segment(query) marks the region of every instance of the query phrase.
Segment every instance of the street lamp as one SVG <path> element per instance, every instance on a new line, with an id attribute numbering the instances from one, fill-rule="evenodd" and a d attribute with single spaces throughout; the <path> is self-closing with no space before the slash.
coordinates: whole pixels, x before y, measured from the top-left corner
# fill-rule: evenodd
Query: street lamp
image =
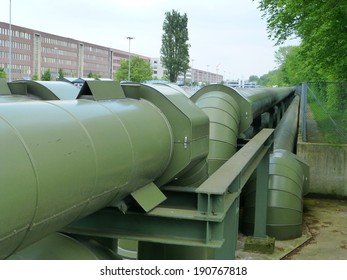
<path id="1" fill-rule="evenodd" d="M 131 57 L 130 48 L 130 43 L 133 38 L 134 40 L 134 37 L 127 37 L 125 38 L 129 40 L 129 53 L 128 68 L 128 81 L 130 81 L 130 61 Z"/>
<path id="2" fill-rule="evenodd" d="M 12 80 L 12 26 L 11 13 L 12 15 L 11 8 L 11 0 L 9 2 L 10 5 L 9 10 L 9 61 L 8 66 L 9 78 L 9 82 L 13 81 Z"/>

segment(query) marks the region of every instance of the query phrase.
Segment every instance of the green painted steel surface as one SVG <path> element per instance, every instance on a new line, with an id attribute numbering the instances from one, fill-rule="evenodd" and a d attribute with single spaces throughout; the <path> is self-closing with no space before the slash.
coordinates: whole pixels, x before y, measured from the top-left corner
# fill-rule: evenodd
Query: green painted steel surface
<path id="1" fill-rule="evenodd" d="M 5 79 L 4 78 L 0 78 L 0 95 L 10 95 L 11 93 L 10 89 Z"/>
<path id="2" fill-rule="evenodd" d="M 235 100 L 231 96 L 224 92 L 218 91 L 211 91 L 201 96 L 196 102 L 196 104 L 200 109 L 208 115 L 210 123 L 208 165 L 208 172 L 210 176 L 213 173 L 231 157 L 237 150 L 237 141 L 240 118 L 240 114 L 239 107 Z"/>
<path id="3" fill-rule="evenodd" d="M 122 258 L 127 259 L 137 259 L 138 243 L 138 241 L 134 240 L 123 239 L 119 239 L 118 241 L 118 245 L 117 252 Z"/>
<path id="4" fill-rule="evenodd" d="M 114 260 L 121 259 L 115 253 L 99 243 L 93 240 L 89 240 L 84 238 L 80 240 L 60 233 L 53 233 L 22 250 L 12 255 L 8 260 Z"/>
<path id="5" fill-rule="evenodd" d="M 291 103 L 275 131 L 274 150 L 279 149 L 286 150 L 292 152 L 294 151 L 297 135 L 298 125 L 299 109 L 300 97 L 296 96 Z"/>
<path id="6" fill-rule="evenodd" d="M 298 114 L 300 97 L 296 96 L 284 115 L 275 131 L 274 146 L 275 150 L 270 157 L 269 172 L 270 177 L 268 187 L 268 207 L 266 233 L 270 236 L 282 240 L 295 238 L 301 236 L 302 232 L 302 212 L 303 196 L 308 183 L 308 168 L 304 161 L 292 153 L 296 140 L 298 121 Z M 243 232 L 249 235 L 253 234 L 254 221 L 256 220 L 255 213 L 255 196 L 256 192 L 255 183 L 255 177 L 249 183 L 245 195 L 244 215 L 242 221 Z"/>
<path id="7" fill-rule="evenodd" d="M 112 99 L 125 98 L 125 96 L 121 86 L 119 82 L 111 81 L 85 81 L 79 93 L 77 98 L 85 97 L 83 98 L 89 97 L 90 99 L 97 100 L 107 100 Z"/>
<path id="8" fill-rule="evenodd" d="M 152 103 L 164 113 L 168 120 L 173 131 L 174 145 L 172 159 L 168 167 L 162 175 L 154 183 L 159 186 L 169 183 L 176 185 L 196 186 L 208 178 L 206 160 L 208 149 L 209 121 L 205 113 L 203 112 L 181 92 L 170 86 L 163 84 L 144 85 L 142 84 L 121 84 L 126 96 L 132 98 L 140 98 L 145 99 Z"/>
<path id="9" fill-rule="evenodd" d="M 171 128 L 164 115 L 150 103 L 144 100 L 120 99 L 122 100 L 97 102 L 84 100 L 74 101 L 41 101 L 6 103 L 0 103 L 0 139 L 1 167 L 0 171 L 1 185 L 0 208 L 0 258 L 4 258 L 15 251 L 32 243 L 75 220 L 91 213 L 113 202 L 119 201 L 135 190 L 157 179 L 166 169 L 171 159 L 173 143 Z"/>
<path id="10" fill-rule="evenodd" d="M 251 125 L 254 119 L 291 95 L 293 89 L 233 89 L 220 85 L 211 85 L 200 90 L 189 99 L 179 90 L 172 86 L 132 84 L 121 85 L 96 83 L 86 84 L 81 95 L 72 95 L 57 83 L 24 82 L 13 88 L 17 95 L 0 95 L 0 129 L 1 179 L 0 213 L 10 213 L 0 216 L 0 258 L 5 258 L 42 238 L 42 249 L 71 243 L 71 239 L 53 237 L 49 242 L 43 237 L 56 230 L 101 238 L 129 238 L 141 241 L 140 246 L 152 248 L 151 242 L 166 243 L 157 247 L 161 249 L 170 248 L 167 257 L 180 258 L 180 248 L 187 252 L 190 258 L 230 259 L 235 257 L 238 228 L 239 196 L 242 188 L 254 170 L 266 173 L 262 178 L 266 182 L 268 177 L 263 163 L 272 142 L 271 131 L 262 131 L 234 156 L 237 148 L 237 138 Z M 288 234 L 288 227 L 279 224 L 282 212 L 277 210 L 284 205 L 291 220 L 298 220 L 294 213 L 298 204 L 293 197 L 305 176 L 293 167 L 303 168 L 303 163 L 288 163 L 284 158 L 296 159 L 294 155 L 278 149 L 273 155 L 270 164 L 270 182 L 276 185 L 268 197 L 270 207 L 256 206 L 261 215 L 255 221 L 258 235 L 262 235 L 266 228 L 279 232 L 280 238 Z M 150 211 L 145 215 L 143 211 L 124 214 L 112 208 L 131 194 Z M 140 189 L 155 184 L 161 188 L 165 195 L 170 194 L 167 201 L 151 210 L 158 203 L 151 200 L 151 190 L 135 192 Z M 266 210 L 273 224 L 265 226 Z M 291 189 L 289 197 L 282 187 L 289 185 Z M 294 222 L 294 227 L 289 230 L 290 234 L 299 230 Z M 33 101 L 33 95 L 47 101 Z"/>
<path id="11" fill-rule="evenodd" d="M 161 189 L 168 198 L 159 206 L 147 213 L 133 209 L 124 214 L 116 211 L 111 208 L 105 208 L 71 224 L 64 228 L 64 232 L 80 235 L 140 240 L 139 250 L 150 250 L 146 252 L 139 252 L 139 258 L 183 258 L 200 259 L 204 258 L 219 259 L 234 259 L 235 255 L 238 232 L 239 214 L 239 196 L 243 187 L 254 170 L 258 169 L 258 164 L 267 156 L 272 144 L 273 129 L 264 129 L 252 139 L 220 168 L 197 188 L 173 186 L 163 186 Z M 257 211 L 266 210 L 266 206 L 262 208 Z M 183 255 L 186 251 L 187 255 Z"/>
<path id="12" fill-rule="evenodd" d="M 195 93 L 190 99 L 195 102 L 203 95 L 209 92 L 214 91 L 219 91 L 224 92 L 231 96 L 237 103 L 240 109 L 240 116 L 239 135 L 241 135 L 244 131 L 250 127 L 254 119 L 261 115 L 262 113 L 266 112 L 274 106 L 288 97 L 294 94 L 295 89 L 294 87 L 284 88 L 232 88 L 222 85 L 211 85 L 204 87 Z"/>
<path id="13" fill-rule="evenodd" d="M 267 223 L 266 230 L 268 236 L 281 240 L 293 239 L 302 235 L 302 218 L 303 188 L 306 178 L 302 166 L 292 153 L 284 150 L 278 150 L 270 156 L 269 174 Z M 253 230 L 255 218 L 255 198 L 256 190 L 254 181 L 249 182 L 245 196 L 244 210 L 242 220 L 242 231 L 248 235 L 253 235 Z"/>
<path id="14" fill-rule="evenodd" d="M 295 92 L 295 87 L 290 87 L 286 88 L 285 87 L 281 88 L 238 88 L 234 90 L 246 99 L 249 103 L 251 107 L 252 115 L 253 119 L 257 117 L 264 112 L 268 111 L 271 108 Z"/>
<path id="15" fill-rule="evenodd" d="M 22 80 L 11 82 L 14 84 L 23 84 L 27 86 L 22 89 L 26 91 L 21 93 L 22 95 L 28 94 L 36 96 L 43 100 L 73 100 L 77 98 L 79 92 L 79 88 L 71 84 L 66 82 L 56 81 L 44 81 Z"/>

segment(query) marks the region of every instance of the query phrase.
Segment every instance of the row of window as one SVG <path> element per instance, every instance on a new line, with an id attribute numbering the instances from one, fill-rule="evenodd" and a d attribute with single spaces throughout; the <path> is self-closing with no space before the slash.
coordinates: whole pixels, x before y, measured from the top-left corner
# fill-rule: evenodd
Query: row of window
<path id="1" fill-rule="evenodd" d="M 45 37 L 43 37 L 42 40 L 43 43 L 45 43 L 57 46 L 67 47 L 75 49 L 77 49 L 77 44 L 75 43 L 64 41 L 59 40 L 51 38 Z"/>
<path id="2" fill-rule="evenodd" d="M 64 50 L 46 47 L 42 47 L 41 49 L 43 53 L 45 53 L 55 55 L 67 56 L 77 58 L 77 54 L 76 52 L 72 52 Z"/>
<path id="3" fill-rule="evenodd" d="M 84 56 L 85 59 L 94 60 L 100 62 L 104 62 L 108 63 L 109 60 L 108 57 L 102 57 L 94 55 L 86 54 Z"/>
<path id="4" fill-rule="evenodd" d="M 31 40 L 31 34 L 24 32 L 23 32 L 16 30 L 12 30 L 12 37 L 15 37 L 24 39 Z M 5 35 L 10 36 L 10 30 L 6 28 L 0 28 L 0 34 L 1 34 Z"/>
<path id="5" fill-rule="evenodd" d="M 31 67 L 27 65 L 13 64 L 11 64 L 11 73 L 17 73 L 21 74 L 30 75 Z M 8 72 L 8 68 L 7 70 L 8 64 L 1 63 L 0 66 L 2 68 L 6 69 L 6 72 Z"/>
<path id="6" fill-rule="evenodd" d="M 23 43 L 17 42 L 12 41 L 12 48 L 25 50 L 30 50 L 31 48 L 30 44 Z M 0 38 L 0 46 L 3 47 L 9 47 L 9 40 L 1 40 Z"/>
<path id="7" fill-rule="evenodd" d="M 27 54 L 16 53 L 12 53 L 12 59 L 17 60 L 25 61 L 29 61 L 31 60 L 31 56 Z M 9 52 L 0 51 L 0 58 L 8 59 L 9 57 Z"/>
<path id="8" fill-rule="evenodd" d="M 86 63 L 85 61 L 84 66 L 84 68 L 90 69 L 94 69 L 108 70 L 106 69 L 105 69 L 105 65 L 104 64 L 92 63 Z"/>
<path id="9" fill-rule="evenodd" d="M 89 50 L 88 51 L 100 54 L 107 55 L 110 53 L 108 52 L 110 51 L 101 49 L 94 47 L 91 46 L 87 47 L 85 45 L 85 50 Z"/>
<path id="10" fill-rule="evenodd" d="M 42 60 L 45 64 L 46 63 L 62 65 L 70 65 L 77 66 L 77 61 L 66 60 L 62 59 L 58 59 L 58 60 L 55 58 L 47 57 L 43 57 Z"/>

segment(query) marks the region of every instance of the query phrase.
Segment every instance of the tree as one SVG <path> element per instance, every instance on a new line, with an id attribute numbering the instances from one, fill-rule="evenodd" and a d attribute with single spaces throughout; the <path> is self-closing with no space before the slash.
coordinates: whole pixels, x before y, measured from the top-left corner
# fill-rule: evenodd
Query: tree
<path id="1" fill-rule="evenodd" d="M 270 87 L 275 86 L 280 86 L 281 84 L 279 80 L 280 75 L 279 74 L 279 70 L 277 69 L 275 70 L 270 71 L 266 74 L 262 75 L 259 79 L 259 85 Z"/>
<path id="2" fill-rule="evenodd" d="M 258 83 L 259 81 L 259 77 L 256 75 L 251 75 L 248 80 L 249 82 L 253 82 Z"/>
<path id="3" fill-rule="evenodd" d="M 275 60 L 278 65 L 277 69 L 271 71 L 264 75 L 259 78 L 259 84 L 265 86 L 271 86 L 275 85 L 280 86 L 293 86 L 302 84 L 304 81 L 304 77 L 302 65 L 305 65 L 298 54 L 301 46 L 285 46 L 279 48 L 275 55 Z"/>
<path id="4" fill-rule="evenodd" d="M 180 73 L 185 74 L 189 67 L 189 49 L 190 45 L 188 43 L 188 29 L 187 27 L 188 19 L 186 14 L 180 15 L 180 13 L 174 10 L 171 12 L 166 12 L 163 27 L 164 32 L 162 36 L 161 57 L 161 61 L 163 65 L 168 71 L 168 77 L 171 82 L 176 82 L 177 78 Z"/>
<path id="5" fill-rule="evenodd" d="M 152 78 L 152 70 L 149 62 L 139 57 L 136 57 L 136 56 L 131 58 L 130 63 L 130 80 L 136 82 L 142 82 L 146 80 L 151 80 Z M 119 81 L 128 79 L 128 75 L 129 67 L 128 60 L 121 60 L 120 67 L 117 71 L 115 78 Z"/>
<path id="6" fill-rule="evenodd" d="M 87 77 L 90 78 L 95 78 L 93 79 L 100 78 L 101 78 L 101 75 L 99 74 L 97 74 L 90 72 Z"/>
<path id="7" fill-rule="evenodd" d="M 64 77 L 64 73 L 62 69 L 60 68 L 58 72 L 59 74 L 59 79 L 63 79 Z"/>
<path id="8" fill-rule="evenodd" d="M 49 69 L 47 70 L 42 74 L 41 79 L 43 81 L 50 81 L 51 79 L 51 73 Z"/>
<path id="9" fill-rule="evenodd" d="M 0 67 L 0 78 L 6 78 L 6 76 L 7 76 L 5 71 L 4 68 Z"/>
<path id="10" fill-rule="evenodd" d="M 299 49 L 297 55 L 305 64 L 305 71 L 309 78 L 316 80 L 335 81 L 347 81 L 347 56 L 345 55 L 347 48 L 347 2 L 335 0 L 312 0 L 308 1 L 304 0 L 261 0 L 259 3 L 259 8 L 263 13 L 263 17 L 266 17 L 269 37 L 275 40 L 277 45 L 281 44 L 293 36 L 300 37 L 302 41 Z"/>

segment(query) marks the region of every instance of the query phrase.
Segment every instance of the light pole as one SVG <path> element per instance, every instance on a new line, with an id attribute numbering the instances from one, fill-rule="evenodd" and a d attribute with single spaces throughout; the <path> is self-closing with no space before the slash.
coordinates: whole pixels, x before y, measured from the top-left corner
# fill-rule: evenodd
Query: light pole
<path id="1" fill-rule="evenodd" d="M 11 13 L 12 15 L 11 8 L 11 0 L 10 0 L 9 5 L 10 3 L 9 12 L 9 61 L 8 66 L 9 78 L 9 82 L 13 81 L 12 80 L 12 26 Z"/>
<path id="2" fill-rule="evenodd" d="M 131 40 L 135 38 L 133 37 L 127 37 L 125 38 L 129 40 L 129 52 L 128 67 L 128 81 L 130 81 L 130 60 L 131 58 L 130 45 Z"/>

